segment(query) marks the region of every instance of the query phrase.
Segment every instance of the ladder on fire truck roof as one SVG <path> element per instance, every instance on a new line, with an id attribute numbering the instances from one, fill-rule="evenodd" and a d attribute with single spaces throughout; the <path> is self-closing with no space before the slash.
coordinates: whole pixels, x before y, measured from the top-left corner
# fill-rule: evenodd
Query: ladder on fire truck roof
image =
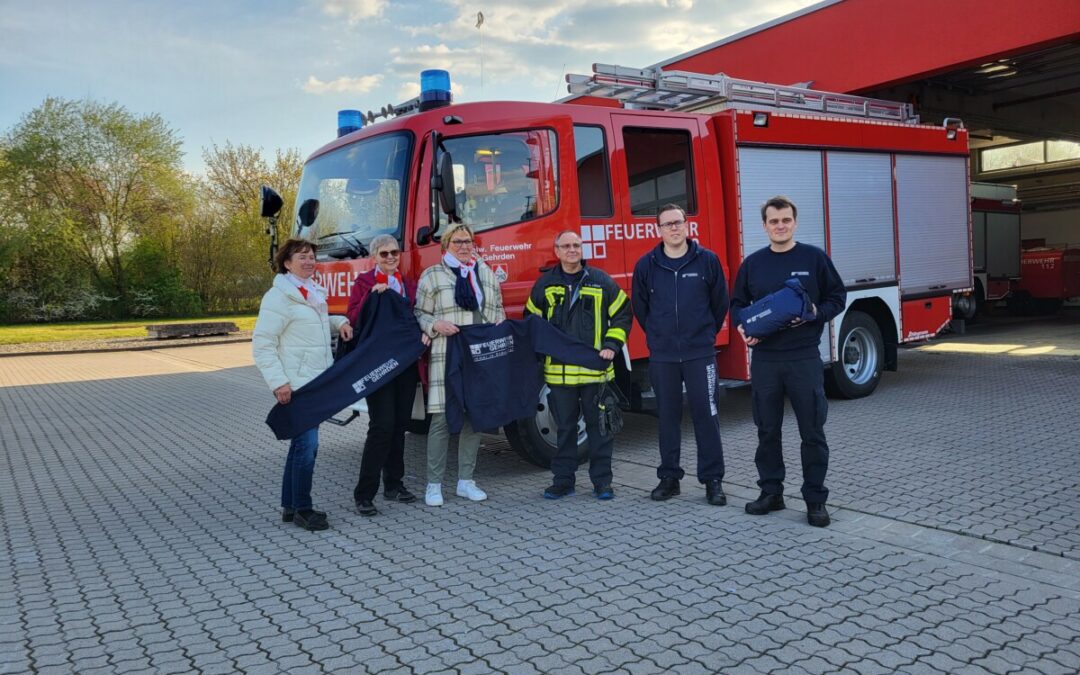
<path id="1" fill-rule="evenodd" d="M 566 75 L 570 94 L 612 98 L 639 108 L 669 110 L 694 110 L 708 106 L 710 110 L 731 108 L 748 109 L 763 107 L 794 110 L 814 114 L 849 116 L 911 124 L 920 122 L 911 104 L 815 90 L 797 86 L 786 86 L 733 78 L 724 74 L 709 75 L 680 71 L 664 71 L 659 68 L 638 69 L 606 64 L 593 64 L 593 75 Z"/>

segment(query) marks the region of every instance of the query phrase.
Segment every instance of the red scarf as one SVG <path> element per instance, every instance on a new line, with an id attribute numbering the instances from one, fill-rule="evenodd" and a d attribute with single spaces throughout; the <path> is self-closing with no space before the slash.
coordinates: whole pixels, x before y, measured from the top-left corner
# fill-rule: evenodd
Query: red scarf
<path id="1" fill-rule="evenodd" d="M 391 277 L 380 271 L 376 268 L 375 273 L 375 280 L 377 284 L 386 284 L 392 289 L 398 292 L 404 297 L 406 294 L 403 278 L 399 271 L 395 271 L 392 276 L 392 278 L 396 281 L 396 285 L 390 282 Z"/>

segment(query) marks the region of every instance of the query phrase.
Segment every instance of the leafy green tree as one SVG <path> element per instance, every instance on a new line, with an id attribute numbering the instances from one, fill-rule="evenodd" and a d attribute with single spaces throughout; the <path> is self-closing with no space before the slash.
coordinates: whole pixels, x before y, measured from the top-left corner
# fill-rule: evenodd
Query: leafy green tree
<path id="1" fill-rule="evenodd" d="M 49 233 L 56 250 L 33 250 L 45 266 L 68 263 L 53 256 L 62 248 L 65 256 L 71 253 L 99 291 L 119 299 L 121 312 L 125 314 L 131 297 L 124 257 L 141 235 L 184 203 L 179 135 L 158 115 L 135 115 L 118 104 L 48 98 L 8 132 L 2 142 L 4 160 L 0 165 L 0 192 L 4 193 L 11 227 L 24 229 L 24 241 L 39 242 L 39 234 Z M 60 241 L 70 245 L 72 250 L 59 246 Z"/>
<path id="2" fill-rule="evenodd" d="M 197 291 L 206 308 L 211 311 L 240 311 L 254 308 L 270 283 L 272 275 L 267 260 L 269 238 L 265 231 L 266 224 L 259 216 L 259 187 L 264 184 L 273 186 L 285 199 L 283 214 L 292 214 L 303 162 L 297 150 L 276 151 L 273 162 L 267 162 L 260 151 L 249 146 L 227 143 L 223 146 L 215 145 L 205 150 L 206 177 L 195 190 L 194 218 L 180 231 L 177 258 L 186 284 Z M 287 215 L 279 224 L 279 239 L 288 235 Z"/>

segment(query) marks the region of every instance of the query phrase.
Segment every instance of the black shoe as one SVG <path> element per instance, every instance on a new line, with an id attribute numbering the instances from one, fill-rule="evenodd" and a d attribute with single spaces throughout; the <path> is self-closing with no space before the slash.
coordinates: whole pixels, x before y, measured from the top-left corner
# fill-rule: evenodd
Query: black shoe
<path id="1" fill-rule="evenodd" d="M 782 510 L 786 508 L 782 495 L 777 495 L 769 494 L 762 492 L 758 499 L 750 502 L 745 505 L 745 513 L 753 515 L 764 515 L 770 512 Z"/>
<path id="2" fill-rule="evenodd" d="M 309 509 L 295 512 L 293 521 L 295 525 L 310 531 L 327 530 L 329 526 L 326 515 L 326 513 Z"/>
<path id="3" fill-rule="evenodd" d="M 727 499 L 720 480 L 710 480 L 706 482 L 706 492 L 707 502 L 712 505 L 723 506 L 727 504 Z"/>
<path id="4" fill-rule="evenodd" d="M 651 499 L 655 501 L 664 501 L 681 494 L 680 489 L 679 480 L 674 478 L 663 478 L 655 489 L 651 493 Z"/>
<path id="5" fill-rule="evenodd" d="M 383 495 L 385 500 L 403 503 L 410 503 L 416 501 L 417 497 L 403 486 L 395 489 L 384 489 Z"/>
<path id="6" fill-rule="evenodd" d="M 807 521 L 811 526 L 820 527 L 827 527 L 831 522 L 830 517 L 823 503 L 813 504 L 807 503 Z"/>
<path id="7" fill-rule="evenodd" d="M 362 499 L 355 502 L 358 513 L 363 516 L 375 516 L 378 512 L 371 499 Z"/>
<path id="8" fill-rule="evenodd" d="M 566 485 L 554 484 L 544 490 L 543 495 L 545 499 L 555 500 L 574 495 L 576 491 L 572 485 Z"/>
<path id="9" fill-rule="evenodd" d="M 604 501 L 614 499 L 615 495 L 611 485 L 605 485 L 603 486 L 598 486 L 594 488 L 593 492 L 597 499 Z"/>
<path id="10" fill-rule="evenodd" d="M 282 508 L 281 518 L 283 522 L 293 522 L 295 515 L 295 510 L 288 508 Z M 319 512 L 315 511 L 314 513 L 319 513 L 324 519 L 326 515 L 324 512 Z"/>

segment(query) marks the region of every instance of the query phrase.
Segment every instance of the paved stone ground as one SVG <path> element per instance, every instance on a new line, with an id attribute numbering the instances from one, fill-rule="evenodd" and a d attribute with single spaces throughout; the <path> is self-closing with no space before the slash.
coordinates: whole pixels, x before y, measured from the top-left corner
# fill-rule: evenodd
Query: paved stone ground
<path id="1" fill-rule="evenodd" d="M 830 414 L 834 527 L 810 529 L 792 498 L 787 511 L 754 519 L 740 509 L 755 493 L 748 391 L 729 392 L 723 416 L 731 507 L 709 507 L 699 486 L 685 480 L 682 497 L 660 505 L 646 499 L 654 483 L 655 421 L 631 415 L 616 448 L 617 500 L 601 504 L 583 493 L 556 503 L 540 499 L 549 477 L 518 459 L 500 439 L 489 438 L 477 477 L 492 499 L 476 505 L 450 496 L 442 509 L 379 502 L 380 516 L 365 520 L 350 510 L 364 422 L 342 429 L 324 425 L 315 486 L 316 502 L 330 513 L 333 530 L 313 534 L 277 521 L 277 494 L 285 445 L 274 441 L 261 421 L 271 401 L 255 369 L 242 366 L 245 345 L 119 355 L 16 357 L 0 360 L 0 513 L 4 533 L 0 564 L 11 572 L 0 588 L 0 672 L 680 672 L 1019 672 L 1080 672 L 1080 459 L 1077 452 L 1080 363 L 1069 358 L 903 352 L 901 366 L 869 400 L 833 403 Z M 420 489 L 424 439 L 409 437 L 406 481 Z"/>

